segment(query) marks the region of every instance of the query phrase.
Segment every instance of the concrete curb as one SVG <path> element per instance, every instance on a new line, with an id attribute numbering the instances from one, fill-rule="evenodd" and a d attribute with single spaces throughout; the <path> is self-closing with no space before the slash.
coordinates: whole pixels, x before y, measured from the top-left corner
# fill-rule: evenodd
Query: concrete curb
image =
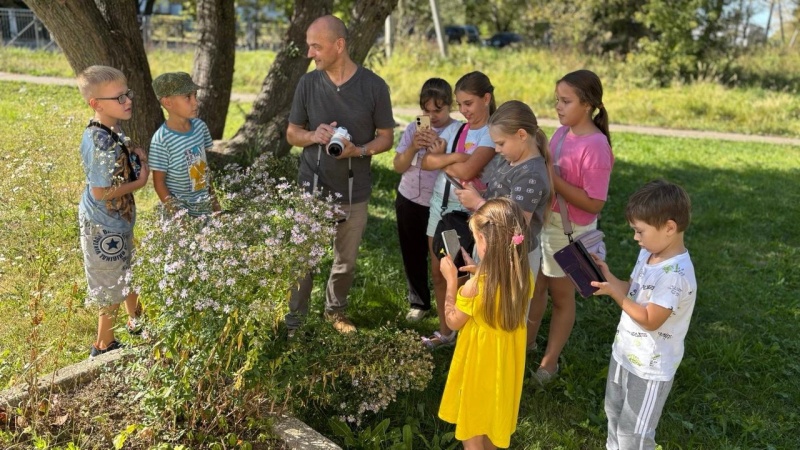
<path id="1" fill-rule="evenodd" d="M 59 369 L 38 379 L 37 392 L 43 393 L 51 389 L 60 392 L 86 384 L 97 378 L 103 366 L 117 362 L 127 356 L 123 348 L 109 352 L 92 359 L 88 359 Z M 291 450 L 342 450 L 340 447 L 306 424 L 298 419 L 285 414 L 275 415 L 274 431 L 286 444 Z M 0 392 L 0 407 L 10 411 L 22 404 L 29 396 L 27 383 Z"/>
<path id="2" fill-rule="evenodd" d="M 331 441 L 301 421 L 288 415 L 283 414 L 276 417 L 273 429 L 278 436 L 286 443 L 289 448 L 296 450 L 317 450 L 315 449 L 341 450 L 341 447 Z"/>
<path id="3" fill-rule="evenodd" d="M 103 354 L 95 358 L 82 361 L 72 365 L 61 368 L 50 374 L 40 377 L 38 381 L 37 392 L 41 393 L 52 388 L 59 392 L 88 383 L 97 377 L 101 368 L 105 365 L 116 362 L 125 356 L 121 348 Z M 28 398 L 28 384 L 26 383 L 0 392 L 0 407 L 15 408 Z"/>

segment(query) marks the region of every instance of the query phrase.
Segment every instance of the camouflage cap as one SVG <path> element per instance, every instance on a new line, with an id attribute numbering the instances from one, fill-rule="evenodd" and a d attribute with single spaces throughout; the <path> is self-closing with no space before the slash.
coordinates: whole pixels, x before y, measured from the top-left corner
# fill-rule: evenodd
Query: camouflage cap
<path id="1" fill-rule="evenodd" d="M 158 99 L 169 96 L 187 94 L 197 91 L 200 87 L 193 82 L 190 75 L 184 72 L 168 72 L 160 75 L 153 80 L 152 85 Z"/>

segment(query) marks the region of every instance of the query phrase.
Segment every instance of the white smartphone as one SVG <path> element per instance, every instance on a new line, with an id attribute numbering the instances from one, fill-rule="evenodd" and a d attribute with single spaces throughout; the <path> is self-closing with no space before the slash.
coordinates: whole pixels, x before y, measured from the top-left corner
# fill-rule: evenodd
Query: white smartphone
<path id="1" fill-rule="evenodd" d="M 418 115 L 416 118 L 417 129 L 420 130 L 430 130 L 431 128 L 430 116 L 424 115 Z"/>
<path id="2" fill-rule="evenodd" d="M 442 237 L 446 253 L 454 259 L 458 256 L 461 246 L 458 235 L 456 230 L 446 230 L 442 232 Z"/>

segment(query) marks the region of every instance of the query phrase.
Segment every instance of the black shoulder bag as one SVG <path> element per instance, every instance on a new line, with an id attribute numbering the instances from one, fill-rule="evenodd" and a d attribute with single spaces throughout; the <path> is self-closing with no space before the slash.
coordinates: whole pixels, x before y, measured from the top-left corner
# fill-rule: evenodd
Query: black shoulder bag
<path id="1" fill-rule="evenodd" d="M 446 255 L 442 232 L 448 230 L 455 230 L 458 234 L 461 245 L 469 255 L 473 252 L 474 240 L 470 229 L 468 223 L 470 215 L 466 212 L 462 211 L 453 211 L 442 215 L 434 233 L 432 246 L 435 255 L 440 259 Z M 442 214 L 446 210 L 452 182 L 446 181 L 441 208 Z M 450 153 L 456 152 L 460 136 L 465 128 L 466 124 L 462 124 L 455 137 Z M 464 266 L 465 262 L 460 252 L 454 258 L 454 262 L 457 268 Z"/>

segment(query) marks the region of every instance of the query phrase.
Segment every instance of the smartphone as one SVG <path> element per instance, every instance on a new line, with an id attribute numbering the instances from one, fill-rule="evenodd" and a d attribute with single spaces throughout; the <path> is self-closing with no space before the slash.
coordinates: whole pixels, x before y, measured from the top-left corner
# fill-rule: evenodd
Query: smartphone
<path id="1" fill-rule="evenodd" d="M 416 118 L 417 129 L 420 130 L 430 130 L 431 128 L 430 116 L 424 115 L 418 115 Z"/>
<path id="2" fill-rule="evenodd" d="M 457 188 L 458 189 L 464 189 L 464 188 L 460 181 L 454 177 L 446 173 L 444 173 L 445 176 L 448 181 L 453 184 L 453 186 Z"/>
<path id="3" fill-rule="evenodd" d="M 456 230 L 446 230 L 442 232 L 442 238 L 444 245 L 446 253 L 454 259 L 458 256 L 461 248 L 459 237 Z"/>

